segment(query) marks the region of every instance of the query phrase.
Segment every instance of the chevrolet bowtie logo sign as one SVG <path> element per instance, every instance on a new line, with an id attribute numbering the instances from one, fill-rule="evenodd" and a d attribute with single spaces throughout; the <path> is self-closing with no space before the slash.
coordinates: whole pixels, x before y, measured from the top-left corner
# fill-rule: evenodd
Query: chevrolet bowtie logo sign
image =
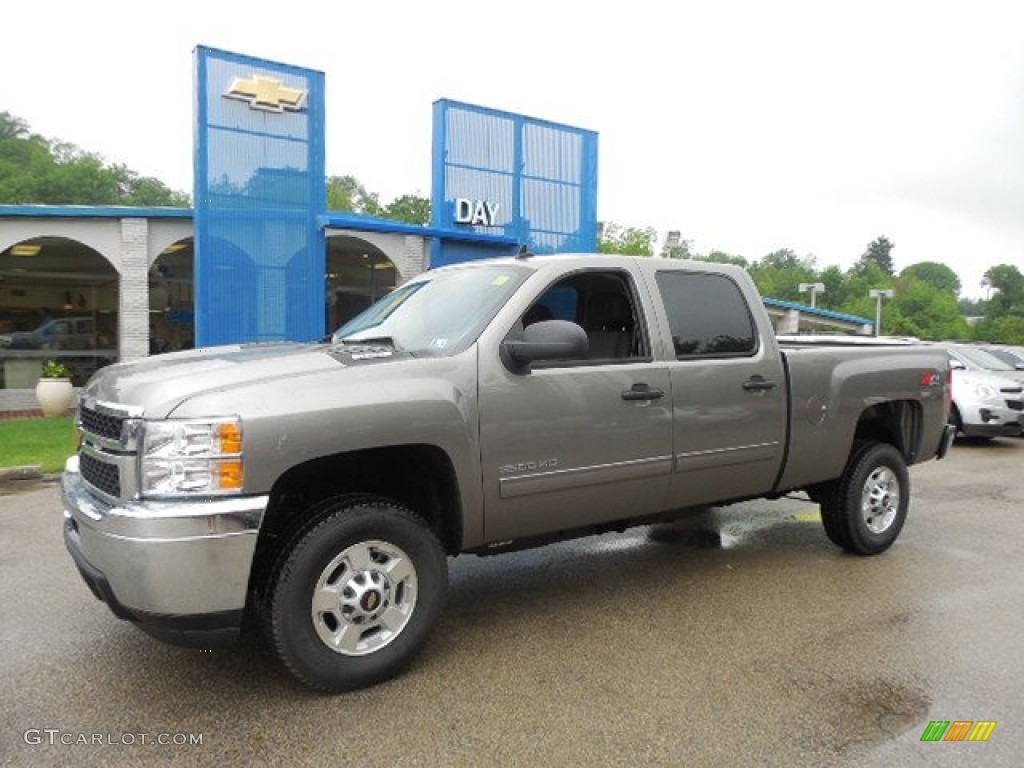
<path id="1" fill-rule="evenodd" d="M 306 90 L 287 87 L 278 79 L 259 75 L 255 75 L 249 78 L 235 77 L 229 89 L 224 93 L 224 97 L 248 102 L 251 108 L 271 112 L 298 111 L 302 109 L 306 95 Z"/>

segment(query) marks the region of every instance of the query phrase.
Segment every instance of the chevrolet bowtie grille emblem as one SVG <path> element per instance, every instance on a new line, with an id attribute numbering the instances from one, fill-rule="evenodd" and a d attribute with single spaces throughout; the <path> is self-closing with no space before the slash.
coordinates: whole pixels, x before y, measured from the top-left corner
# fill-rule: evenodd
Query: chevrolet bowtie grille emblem
<path id="1" fill-rule="evenodd" d="M 297 111 L 302 109 L 306 94 L 305 90 L 287 87 L 278 79 L 254 74 L 251 78 L 235 77 L 230 87 L 223 95 L 227 98 L 237 99 L 248 102 L 251 108 L 270 112 Z"/>

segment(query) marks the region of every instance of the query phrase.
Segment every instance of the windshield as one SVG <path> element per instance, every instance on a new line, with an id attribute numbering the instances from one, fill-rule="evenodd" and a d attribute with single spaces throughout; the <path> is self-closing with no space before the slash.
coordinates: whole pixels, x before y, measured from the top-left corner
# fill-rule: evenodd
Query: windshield
<path id="1" fill-rule="evenodd" d="M 1005 349 L 988 349 L 986 351 L 995 356 L 1012 367 L 1015 367 L 1020 364 L 1024 363 L 1024 356 L 1016 354 L 1012 351 Z"/>
<path id="2" fill-rule="evenodd" d="M 985 350 L 965 347 L 955 348 L 955 354 L 963 359 L 969 366 L 988 370 L 1007 371 L 1015 370 L 1013 366 L 1006 363 Z"/>
<path id="3" fill-rule="evenodd" d="M 421 278 L 402 286 L 338 329 L 332 336 L 332 342 L 376 341 L 393 344 L 398 350 L 417 355 L 444 355 L 459 351 L 473 341 L 504 303 L 530 273 L 529 269 L 508 265 L 495 265 L 425 273 Z"/>

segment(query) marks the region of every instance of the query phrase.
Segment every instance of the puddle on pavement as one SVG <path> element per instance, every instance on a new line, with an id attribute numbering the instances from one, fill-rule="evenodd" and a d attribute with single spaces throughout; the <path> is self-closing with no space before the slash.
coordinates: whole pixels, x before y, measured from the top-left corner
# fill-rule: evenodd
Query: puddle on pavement
<path id="1" fill-rule="evenodd" d="M 679 544 L 697 549 L 736 549 L 763 531 L 786 524 L 795 523 L 821 525 L 820 510 L 815 506 L 788 513 L 776 514 L 758 514 L 740 519 L 723 520 L 705 515 L 675 522 L 654 525 L 649 528 L 647 538 L 652 542 Z"/>
<path id="2" fill-rule="evenodd" d="M 682 527 L 671 524 L 652 526 L 648 532 L 648 539 L 653 542 L 679 544 L 697 549 L 714 549 L 725 548 L 721 532 L 712 528 L 698 527 Z"/>
<path id="3" fill-rule="evenodd" d="M 798 686 L 805 699 L 820 698 L 819 712 L 828 713 L 826 717 L 807 724 L 804 739 L 816 746 L 841 755 L 853 748 L 870 747 L 889 741 L 926 722 L 931 702 L 927 693 L 912 684 L 888 680 L 850 681 L 829 679 L 825 681 L 807 682 Z"/>

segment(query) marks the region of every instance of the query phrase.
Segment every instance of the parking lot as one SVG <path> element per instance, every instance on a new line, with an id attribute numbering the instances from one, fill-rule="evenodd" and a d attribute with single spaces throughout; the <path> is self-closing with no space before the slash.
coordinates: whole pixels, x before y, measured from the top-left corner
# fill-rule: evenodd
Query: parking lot
<path id="1" fill-rule="evenodd" d="M 912 468 L 913 498 L 908 524 L 892 551 L 873 559 L 845 555 L 826 540 L 814 505 L 798 498 L 735 505 L 683 526 L 638 529 L 491 558 L 464 556 L 452 561 L 447 610 L 427 648 L 405 675 L 370 690 L 329 698 L 300 688 L 258 643 L 209 652 L 167 647 L 117 619 L 88 592 L 63 548 L 58 491 L 53 483 L 0 489 L 0 765 L 270 765 L 411 766 L 546 765 L 1018 766 L 1024 742 L 1024 611 L 1024 520 L 1024 439 L 999 439 L 986 444 L 958 443 L 945 460 Z M 988 742 L 921 742 L 923 730 L 933 721 L 997 721 Z"/>

